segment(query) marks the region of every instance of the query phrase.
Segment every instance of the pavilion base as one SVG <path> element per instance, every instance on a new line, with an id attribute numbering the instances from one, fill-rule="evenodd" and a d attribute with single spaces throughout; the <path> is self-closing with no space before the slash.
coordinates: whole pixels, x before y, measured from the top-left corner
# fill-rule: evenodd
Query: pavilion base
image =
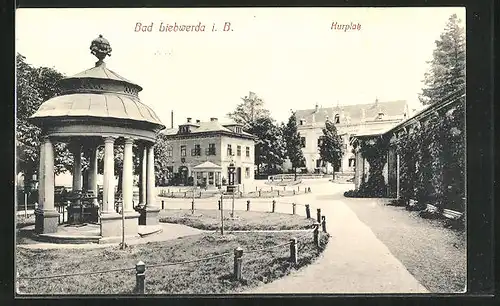
<path id="1" fill-rule="evenodd" d="M 122 232 L 122 215 L 114 212 L 109 213 L 103 213 L 101 217 L 102 231 L 102 238 L 121 236 Z M 124 219 L 124 226 L 125 236 L 134 236 L 138 235 L 138 220 L 140 216 L 137 212 L 134 211 L 130 212 L 125 212 Z"/>
<path id="2" fill-rule="evenodd" d="M 54 233 L 57 232 L 58 222 L 59 218 L 59 214 L 56 210 L 51 210 L 35 209 L 35 233 L 40 234 Z"/>
<path id="3" fill-rule="evenodd" d="M 139 221 L 138 225 L 159 225 L 159 222 L 158 217 L 160 210 L 160 208 L 156 207 L 145 206 L 143 207 L 137 209 L 137 210 L 140 214 Z"/>

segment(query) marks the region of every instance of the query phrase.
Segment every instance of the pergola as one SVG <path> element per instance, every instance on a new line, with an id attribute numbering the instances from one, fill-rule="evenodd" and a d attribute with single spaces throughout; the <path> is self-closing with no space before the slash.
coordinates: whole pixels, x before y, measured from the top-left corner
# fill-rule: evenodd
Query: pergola
<path id="1" fill-rule="evenodd" d="M 207 186 L 208 187 L 210 186 L 215 187 L 217 182 L 220 187 L 222 185 L 221 178 L 222 167 L 215 164 L 209 161 L 206 161 L 194 167 L 193 168 L 192 172 L 194 183 L 193 183 L 196 187 L 197 177 L 197 173 L 201 173 L 202 177 L 206 178 Z M 209 184 L 209 180 L 210 174 L 212 174 L 213 180 L 212 179 L 212 184 Z"/>
<path id="2" fill-rule="evenodd" d="M 98 192 L 97 180 L 98 170 L 98 148 L 104 146 L 104 170 L 101 224 L 103 237 L 117 235 L 116 231 L 121 231 L 121 216 L 114 209 L 115 200 L 114 171 L 114 145 L 124 145 L 122 188 L 123 211 L 125 220 L 125 230 L 128 235 L 137 234 L 139 223 L 146 225 L 158 224 L 157 216 L 159 209 L 155 204 L 154 144 L 157 132 L 165 128 L 153 110 L 141 102 L 138 95 L 142 88 L 108 69 L 103 61 L 112 50 L 108 41 L 100 35 L 91 44 L 91 53 L 98 58 L 95 67 L 60 81 L 61 94 L 44 102 L 30 120 L 42 129 L 42 142 L 40 150 L 39 183 L 39 208 L 35 211 L 36 219 L 35 229 L 38 234 L 56 233 L 59 215 L 54 206 L 54 143 L 59 142 L 69 143 L 74 159 L 72 190 L 77 191 L 84 189 L 89 190 L 97 196 Z M 133 209 L 133 148 L 134 144 L 140 151 L 140 187 L 138 208 Z M 83 183 L 82 174 L 82 155 L 89 159 L 88 180 Z"/>

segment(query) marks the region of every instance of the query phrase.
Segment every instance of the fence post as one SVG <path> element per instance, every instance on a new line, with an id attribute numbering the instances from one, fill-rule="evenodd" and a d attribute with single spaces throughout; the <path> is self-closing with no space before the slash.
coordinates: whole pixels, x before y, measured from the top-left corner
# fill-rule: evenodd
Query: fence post
<path id="1" fill-rule="evenodd" d="M 277 195 L 280 196 L 280 192 L 281 191 L 277 190 Z"/>
<path id="2" fill-rule="evenodd" d="M 293 191 L 293 195 L 297 194 L 296 193 L 294 189 Z"/>
<path id="3" fill-rule="evenodd" d="M 247 211 L 250 211 L 250 200 L 247 200 Z"/>
<path id="4" fill-rule="evenodd" d="M 162 205 L 162 210 L 164 210 L 164 200 L 161 201 Z"/>
<path id="5" fill-rule="evenodd" d="M 300 192 L 300 186 L 298 186 L 297 189 L 298 192 Z"/>
<path id="6" fill-rule="evenodd" d="M 319 207 L 317 210 L 317 222 L 320 223 L 321 223 L 321 210 Z"/>
<path id="7" fill-rule="evenodd" d="M 271 192 L 273 192 L 273 187 L 271 187 Z"/>
<path id="8" fill-rule="evenodd" d="M 293 213 L 294 216 L 296 213 L 296 204 L 294 203 L 292 203 Z"/>
<path id="9" fill-rule="evenodd" d="M 27 218 L 27 201 L 28 195 L 25 191 L 24 198 L 24 204 L 25 218 Z M 17 212 L 17 209 L 16 210 Z"/>
<path id="10" fill-rule="evenodd" d="M 322 216 L 322 229 L 325 234 L 327 232 L 326 227 L 326 217 L 324 216 Z"/>
<path id="11" fill-rule="evenodd" d="M 184 196 L 186 199 L 187 196 L 187 192 L 184 192 Z"/>
<path id="12" fill-rule="evenodd" d="M 243 249 L 239 248 L 241 247 L 236 247 L 234 251 L 234 270 L 233 274 L 234 280 L 238 281 L 241 280 L 242 276 L 242 263 Z"/>
<path id="13" fill-rule="evenodd" d="M 194 214 L 195 206 L 195 204 L 194 199 L 191 203 L 192 205 L 191 206 L 192 214 Z"/>
<path id="14" fill-rule="evenodd" d="M 141 261 L 139 261 L 136 265 L 136 293 L 141 294 L 145 294 L 145 264 Z"/>
<path id="15" fill-rule="evenodd" d="M 320 242 L 319 235 L 320 235 L 319 230 L 319 223 L 315 223 L 315 228 L 313 232 L 314 238 L 314 244 L 318 247 L 320 246 Z"/>
<path id="16" fill-rule="evenodd" d="M 255 187 L 256 191 L 258 191 L 258 187 L 257 186 Z"/>
<path id="17" fill-rule="evenodd" d="M 259 197 L 261 197 L 261 190 L 259 190 Z"/>
<path id="18" fill-rule="evenodd" d="M 297 239 L 295 238 L 291 238 L 290 241 L 290 261 L 295 265 L 299 264 L 298 263 L 297 244 Z"/>
<path id="19" fill-rule="evenodd" d="M 306 217 L 308 220 L 311 216 L 310 215 L 310 208 L 309 204 L 307 204 L 305 205 L 306 211 Z"/>
<path id="20" fill-rule="evenodd" d="M 276 212 L 275 211 L 275 206 L 276 202 L 274 199 L 272 202 L 272 213 Z"/>
<path id="21" fill-rule="evenodd" d="M 218 210 L 221 210 L 221 200 L 218 200 Z"/>

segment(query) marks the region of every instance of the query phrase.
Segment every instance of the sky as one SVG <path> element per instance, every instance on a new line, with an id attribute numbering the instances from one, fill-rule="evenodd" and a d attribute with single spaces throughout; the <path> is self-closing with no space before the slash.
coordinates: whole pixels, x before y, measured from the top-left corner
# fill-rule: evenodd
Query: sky
<path id="1" fill-rule="evenodd" d="M 167 127 L 171 125 L 171 111 L 174 111 L 174 126 L 185 122 L 187 117 L 208 121 L 210 117 L 218 117 L 222 121 L 250 91 L 255 92 L 264 102 L 272 117 L 278 121 L 286 121 L 292 109 L 311 109 L 318 105 L 324 107 L 374 102 L 377 97 L 379 101 L 406 100 L 413 106 L 417 107 L 423 79 L 437 39 L 442 32 L 450 15 L 454 13 L 465 23 L 465 8 L 433 8 L 197 8 L 155 9 L 151 8 L 97 9 L 17 9 L 16 14 L 16 51 L 25 56 L 28 63 L 37 66 L 53 67 L 68 77 L 93 67 L 97 60 L 90 52 L 90 42 L 101 34 L 109 41 L 113 51 L 105 60 L 107 67 L 144 88 L 139 95 L 142 102 L 152 108 Z M 167 25 L 204 25 L 204 31 L 159 31 Z M 145 27 L 151 31 L 138 31 L 138 23 Z M 224 31 L 224 22 L 230 23 L 229 31 Z M 354 25 L 353 29 L 340 28 L 344 25 Z M 338 28 L 331 29 L 334 22 Z"/>

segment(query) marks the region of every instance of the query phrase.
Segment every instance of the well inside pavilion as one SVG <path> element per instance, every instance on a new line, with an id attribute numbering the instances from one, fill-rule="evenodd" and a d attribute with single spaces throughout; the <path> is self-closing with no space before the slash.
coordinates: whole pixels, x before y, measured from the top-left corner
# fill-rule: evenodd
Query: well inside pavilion
<path id="1" fill-rule="evenodd" d="M 155 203 L 154 145 L 156 134 L 165 127 L 152 109 L 140 101 L 138 94 L 143 88 L 133 83 L 107 68 L 104 59 L 109 56 L 112 50 L 108 41 L 100 35 L 91 44 L 91 53 L 99 58 L 94 67 L 60 81 L 61 94 L 44 102 L 30 119 L 32 123 L 40 127 L 42 131 L 42 143 L 40 149 L 39 182 L 39 204 L 36 214 L 35 232 L 42 236 L 57 233 L 59 214 L 55 209 L 54 162 L 54 143 L 59 142 L 69 143 L 74 159 L 72 188 L 73 194 L 86 194 L 100 211 L 101 237 L 113 237 L 121 234 L 122 215 L 115 211 L 114 145 L 124 145 L 122 184 L 122 193 L 121 197 L 126 235 L 137 235 L 139 225 L 157 226 L 159 208 Z M 133 207 L 133 145 L 140 151 L 139 200 L 137 207 Z M 104 145 L 104 159 L 102 197 L 98 197 L 99 193 L 97 184 L 98 166 L 98 149 Z M 89 160 L 88 179 L 83 182 L 82 169 L 82 156 Z"/>

